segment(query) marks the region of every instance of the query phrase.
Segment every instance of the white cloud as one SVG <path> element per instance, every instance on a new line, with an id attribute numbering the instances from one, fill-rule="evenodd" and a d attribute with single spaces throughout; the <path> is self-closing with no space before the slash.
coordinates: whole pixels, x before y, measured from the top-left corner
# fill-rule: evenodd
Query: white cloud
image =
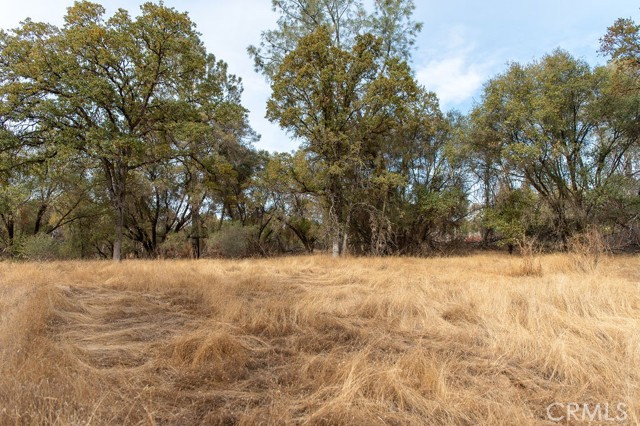
<path id="1" fill-rule="evenodd" d="M 223 1 L 185 1 L 171 0 L 168 4 L 179 10 L 187 10 L 191 18 L 197 25 L 198 31 L 202 33 L 202 39 L 208 51 L 229 64 L 229 72 L 240 76 L 243 80 L 244 91 L 242 100 L 244 106 L 250 110 L 249 118 L 251 126 L 261 135 L 260 141 L 255 144 L 256 148 L 271 151 L 289 151 L 298 147 L 298 143 L 293 141 L 275 124 L 268 121 L 265 117 L 267 100 L 272 92 L 264 77 L 254 71 L 253 62 L 245 49 L 252 44 L 257 45 L 260 41 L 260 32 L 276 26 L 276 14 L 271 11 L 271 2 L 263 0 Z"/>
<path id="2" fill-rule="evenodd" d="M 470 100 L 481 87 L 486 78 L 485 73 L 478 65 L 470 64 L 465 54 L 431 61 L 417 71 L 417 78 L 419 82 L 437 94 L 444 109 L 457 106 Z"/>
<path id="3" fill-rule="evenodd" d="M 442 110 L 470 105 L 472 99 L 478 95 L 483 84 L 491 75 L 495 68 L 496 61 L 490 57 L 479 59 L 474 42 L 470 42 L 465 28 L 458 26 L 449 30 L 443 39 L 436 43 L 437 48 L 422 52 L 420 56 L 433 58 L 417 65 L 416 74 L 418 81 L 428 89 L 434 91 L 439 97 Z"/>

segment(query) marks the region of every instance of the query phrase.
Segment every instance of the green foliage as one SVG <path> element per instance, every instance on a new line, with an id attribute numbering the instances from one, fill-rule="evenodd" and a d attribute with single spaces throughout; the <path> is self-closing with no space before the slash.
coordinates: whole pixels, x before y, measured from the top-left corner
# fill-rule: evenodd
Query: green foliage
<path id="1" fill-rule="evenodd" d="M 312 33 L 301 38 L 295 50 L 285 57 L 273 81 L 272 94 L 267 106 L 267 117 L 304 141 L 304 149 L 318 169 L 315 185 L 323 197 L 334 234 L 334 245 L 346 240 L 347 230 L 352 212 L 358 202 L 369 204 L 370 191 L 384 180 L 387 190 L 401 182 L 394 173 L 389 173 L 380 167 L 384 150 L 385 136 L 392 134 L 398 127 L 398 122 L 409 109 L 409 102 L 416 98 L 418 90 L 407 64 L 396 59 L 385 59 L 380 40 L 369 33 L 357 37 L 352 49 L 347 51 L 334 45 L 328 27 L 321 27 Z M 347 249 L 342 242 L 342 250 Z"/>
<path id="2" fill-rule="evenodd" d="M 278 248 L 288 251 L 295 251 L 301 245 L 309 253 L 313 252 L 317 242 L 321 239 L 321 224 L 319 219 L 317 189 L 316 184 L 321 181 L 314 174 L 311 166 L 304 155 L 304 151 L 299 151 L 294 155 L 283 153 L 275 154 L 270 157 L 263 170 L 256 175 L 254 198 L 261 206 L 265 206 L 264 212 L 266 217 L 261 236 L 262 241 L 271 245 L 277 244 Z"/>
<path id="3" fill-rule="evenodd" d="M 282 66 L 285 57 L 296 49 L 301 39 L 322 27 L 326 29 L 332 45 L 340 49 L 350 50 L 357 41 L 357 36 L 368 32 L 382 40 L 382 47 L 385 58 L 397 57 L 408 61 L 417 35 L 422 27 L 421 23 L 413 21 L 412 14 L 415 8 L 413 0 L 377 0 L 373 2 L 373 11 L 368 11 L 361 0 L 272 0 L 273 9 L 278 15 L 277 28 L 268 30 L 262 32 L 259 46 L 249 46 L 247 51 L 254 60 L 255 70 L 262 73 L 271 81 Z"/>
<path id="4" fill-rule="evenodd" d="M 458 188 L 451 188 L 451 189 L 440 191 L 427 191 L 423 189 L 418 194 L 418 201 L 419 211 L 422 216 L 430 218 L 434 225 L 439 229 L 446 229 L 449 225 L 454 226 L 456 221 L 460 221 L 466 216 L 466 198 L 464 193 Z"/>
<path id="5" fill-rule="evenodd" d="M 172 233 L 168 235 L 159 247 L 158 253 L 161 258 L 188 258 L 192 257 L 192 247 L 191 242 L 185 234 L 180 232 L 181 233 Z"/>
<path id="6" fill-rule="evenodd" d="M 535 214 L 537 199 L 536 195 L 532 191 L 527 188 L 511 189 L 499 193 L 494 206 L 485 208 L 483 219 L 483 225 L 488 228 L 492 229 L 500 236 L 499 245 L 517 245 L 524 242 L 536 222 Z"/>
<path id="7" fill-rule="evenodd" d="M 207 241 L 207 254 L 211 256 L 220 256 L 226 258 L 241 258 L 255 256 L 260 254 L 260 249 L 257 237 L 257 231 L 255 227 L 244 227 L 237 224 L 229 224 L 217 232 L 211 235 Z"/>
<path id="8" fill-rule="evenodd" d="M 68 9 L 63 27 L 25 21 L 21 27 L 3 36 L 0 45 L 3 61 L 0 99 L 6 99 L 6 109 L 11 110 L 16 129 L 35 128 L 48 138 L 43 142 L 49 146 L 69 146 L 92 163 L 93 174 L 103 173 L 102 181 L 114 212 L 114 259 L 120 259 L 123 235 L 127 232 L 136 234 L 139 229 L 127 229 L 131 174 L 145 166 L 171 161 L 180 156 L 187 158 L 196 153 L 209 169 L 218 168 L 209 152 L 203 152 L 202 145 L 215 138 L 237 143 L 247 135 L 246 110 L 238 104 L 241 91 L 239 79 L 228 75 L 226 64 L 207 54 L 188 15 L 160 4 L 143 3 L 140 14 L 134 18 L 121 8 L 110 18 L 104 17 L 105 9 L 99 4 L 81 0 Z M 146 251 L 154 251 L 158 242 L 153 241 Z"/>
<path id="9" fill-rule="evenodd" d="M 35 234 L 37 235 L 26 236 L 22 237 L 17 244 L 16 254 L 20 258 L 33 261 L 55 260 L 63 258 L 63 248 L 62 243 L 50 235 L 44 234 Z"/>
<path id="10" fill-rule="evenodd" d="M 640 125 L 640 26 L 628 19 L 616 20 L 602 40 L 601 50 L 612 58 L 606 67 L 593 67 L 560 49 L 528 64 L 513 64 L 486 83 L 481 101 L 469 115 L 441 112 L 437 95 L 419 86 L 408 63 L 420 24 L 412 20 L 413 0 L 362 2 L 358 0 L 274 0 L 278 26 L 262 33 L 259 47 L 249 47 L 257 68 L 272 85 L 266 116 L 302 142 L 297 152 L 271 154 L 251 147 L 258 137 L 248 124 L 248 110 L 241 105 L 242 81 L 228 72 L 227 64 L 206 51 L 189 16 L 163 4 L 145 3 L 134 16 L 122 9 L 108 17 L 101 5 L 81 0 L 69 8 L 62 27 L 25 20 L 17 29 L 0 33 L 0 253 L 32 259 L 91 257 L 185 257 L 203 255 L 239 257 L 322 250 L 382 255 L 436 252 L 465 238 L 471 226 L 480 226 L 484 242 L 518 246 L 530 261 L 538 244 L 568 248 L 594 228 L 622 248 L 640 244 Z"/>
<path id="11" fill-rule="evenodd" d="M 514 178 L 533 187 L 552 212 L 556 238 L 566 241 L 571 234 L 580 230 L 594 220 L 595 210 L 588 193 L 602 193 L 603 188 L 609 186 L 607 182 L 624 173 L 624 163 L 636 140 L 634 134 L 622 123 L 629 123 L 628 102 L 632 104 L 638 100 L 622 99 L 612 93 L 618 75 L 606 68 L 591 69 L 585 62 L 574 58 L 566 52 L 558 50 L 538 61 L 525 66 L 512 63 L 507 72 L 491 80 L 486 86 L 482 104 L 475 109 L 473 116 L 478 151 L 492 157 L 494 162 L 500 165 L 507 181 Z"/>
<path id="12" fill-rule="evenodd" d="M 601 40 L 601 52 L 608 54 L 614 60 L 630 66 L 634 68 L 640 68 L 640 25 L 638 25 L 632 20 L 628 18 L 619 18 L 613 25 L 609 27 L 606 34 Z"/>

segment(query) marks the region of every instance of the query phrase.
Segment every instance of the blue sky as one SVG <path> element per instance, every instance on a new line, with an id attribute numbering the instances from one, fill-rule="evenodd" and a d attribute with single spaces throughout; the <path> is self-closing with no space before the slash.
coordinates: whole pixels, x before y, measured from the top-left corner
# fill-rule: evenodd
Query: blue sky
<path id="1" fill-rule="evenodd" d="M 471 2 L 459 0 L 440 1 L 424 0 L 417 3 L 416 15 L 425 25 L 418 41 L 418 48 L 414 55 L 414 65 L 419 80 L 439 95 L 443 109 L 457 108 L 465 113 L 472 105 L 474 99 L 479 100 L 482 84 L 489 78 L 504 70 L 509 61 L 528 63 L 557 48 L 562 48 L 594 65 L 604 63 L 607 59 L 598 55 L 599 39 L 618 17 L 630 17 L 638 21 L 640 2 L 624 0 L 591 0 L 573 1 L 557 0 L 517 1 L 487 0 L 480 2 Z"/>
<path id="2" fill-rule="evenodd" d="M 484 82 L 505 69 L 507 63 L 512 61 L 528 63 L 559 47 L 593 64 L 605 63 L 605 59 L 597 54 L 599 39 L 618 17 L 628 17 L 640 21 L 640 2 L 628 0 L 536 0 L 516 1 L 494 0 L 474 1 L 452 0 L 416 0 L 415 18 L 425 24 L 418 38 L 413 63 L 419 82 L 438 94 L 443 110 L 456 109 L 466 113 L 480 96 Z M 251 125 L 262 137 L 255 147 L 272 151 L 289 151 L 298 147 L 298 142 L 291 139 L 275 125 L 265 120 L 265 105 L 270 93 L 269 87 L 262 77 L 254 72 L 251 60 L 246 53 L 246 46 L 258 43 L 261 31 L 275 26 L 276 16 L 271 10 L 271 0 L 165 0 L 165 4 L 181 11 L 187 11 L 198 27 L 208 51 L 229 63 L 230 72 L 242 77 L 245 90 L 242 103 L 250 110 Z M 0 0 L 0 28 L 12 28 L 25 18 L 59 24 L 72 0 Z M 133 14 L 137 13 L 140 0 L 107 0 L 97 1 L 105 6 L 109 15 L 120 6 Z"/>

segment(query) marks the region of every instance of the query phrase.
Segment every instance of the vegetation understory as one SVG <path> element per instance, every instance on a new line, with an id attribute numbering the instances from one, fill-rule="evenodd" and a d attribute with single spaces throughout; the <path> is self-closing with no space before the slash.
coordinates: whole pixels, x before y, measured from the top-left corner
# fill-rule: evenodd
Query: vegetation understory
<path id="1" fill-rule="evenodd" d="M 640 423 L 640 257 L 609 257 L 592 266 L 571 255 L 544 255 L 524 263 L 520 257 L 492 253 L 450 258 L 334 258 L 317 256 L 235 261 L 167 261 L 0 263 L 0 424 L 36 425 L 259 424 L 405 425 L 550 424 L 546 407 L 553 403 L 625 404 L 628 424 Z"/>
<path id="2" fill-rule="evenodd" d="M 487 80 L 471 108 L 469 95 L 467 111 L 447 110 L 415 64 L 433 62 L 416 38 L 423 25 L 413 18 L 414 0 L 272 0 L 276 25 L 263 30 L 248 52 L 270 88 L 264 116 L 299 144 L 293 152 L 267 152 L 249 118 L 249 111 L 243 104 L 243 79 L 229 72 L 237 67 L 216 56 L 219 45 L 206 47 L 190 14 L 160 3 L 144 2 L 137 13 L 120 9 L 111 16 L 101 4 L 84 0 L 68 8 L 62 26 L 25 19 L 16 29 L 0 29 L 0 258 L 39 260 L 150 258 L 251 257 L 331 250 L 337 254 L 374 255 L 432 255 L 466 240 L 512 247 L 537 241 L 547 247 L 568 249 L 572 240 L 597 231 L 612 250 L 638 250 L 640 243 L 640 27 L 633 19 L 619 19 L 603 32 L 599 52 L 609 60 L 598 66 L 559 48 L 528 63 L 510 62 L 506 69 Z M 282 136 L 266 135 L 265 142 L 279 146 Z M 453 78 L 450 85 L 469 84 Z"/>

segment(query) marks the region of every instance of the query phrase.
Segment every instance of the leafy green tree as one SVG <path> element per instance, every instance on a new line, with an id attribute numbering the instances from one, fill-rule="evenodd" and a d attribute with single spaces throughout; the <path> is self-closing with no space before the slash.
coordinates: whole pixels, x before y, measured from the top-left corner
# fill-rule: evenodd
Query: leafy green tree
<path id="1" fill-rule="evenodd" d="M 63 228 L 83 218 L 94 216 L 100 210 L 91 199 L 91 185 L 87 175 L 87 164 L 84 158 L 72 155 L 71 151 L 60 146 L 58 150 L 51 158 L 41 156 L 38 151 L 23 148 L 25 152 L 12 157 L 6 164 L 9 167 L 2 172 L 3 180 L 0 190 L 0 218 L 4 228 L 0 233 L 4 248 L 10 254 L 14 254 L 15 244 L 25 237 L 40 234 L 60 234 Z"/>
<path id="2" fill-rule="evenodd" d="M 263 170 L 256 174 L 254 188 L 254 201 L 259 204 L 266 217 L 263 223 L 264 229 L 262 233 L 264 240 L 276 241 L 278 247 L 290 252 L 301 245 L 307 253 L 312 253 L 321 238 L 321 220 L 322 212 L 318 208 L 318 189 L 314 187 L 315 181 L 303 151 L 299 151 L 294 155 L 283 153 L 278 153 L 271 156 Z"/>
<path id="3" fill-rule="evenodd" d="M 422 23 L 413 20 L 412 16 L 416 6 L 412 0 L 375 0 L 374 5 L 374 9 L 367 19 L 366 30 L 383 40 L 383 51 L 386 58 L 397 57 L 407 61 L 411 60 L 411 52 L 418 34 L 422 28 Z"/>
<path id="4" fill-rule="evenodd" d="M 382 41 L 369 34 L 358 36 L 352 50 L 348 51 L 334 46 L 329 29 L 322 27 L 302 38 L 293 52 L 286 56 L 274 79 L 272 87 L 273 93 L 268 103 L 267 118 L 276 121 L 293 135 L 302 139 L 310 162 L 319 164 L 318 180 L 333 233 L 333 250 L 335 254 L 347 248 L 350 216 L 357 201 L 352 195 L 355 188 L 365 188 L 367 181 L 373 178 L 377 160 L 382 154 L 379 150 L 383 135 L 394 131 L 397 117 L 405 109 L 407 101 L 416 96 L 417 88 L 407 64 L 396 59 L 383 60 Z"/>
<path id="5" fill-rule="evenodd" d="M 601 38 L 601 52 L 610 56 L 613 61 L 619 62 L 640 71 L 640 25 L 638 25 L 631 19 L 619 18 L 613 25 L 609 27 L 606 34 Z"/>
<path id="6" fill-rule="evenodd" d="M 438 239 L 443 240 L 450 239 L 463 224 L 467 211 L 466 191 L 464 177 L 465 166 L 459 141 L 466 122 L 460 114 L 455 113 L 443 114 L 440 110 L 436 95 L 421 88 L 419 95 L 410 105 L 409 113 L 404 115 L 400 125 L 400 130 L 389 139 L 389 145 L 386 150 L 387 168 L 402 176 L 404 181 L 391 195 L 389 205 L 392 209 L 389 216 L 394 225 L 397 241 L 396 246 L 404 252 L 421 252 L 434 249 Z"/>
<path id="7" fill-rule="evenodd" d="M 593 219 L 596 211 L 590 194 L 603 190 L 608 180 L 624 172 L 624 165 L 635 139 L 624 128 L 633 118 L 633 100 L 618 98 L 611 89 L 616 76 L 609 68 L 591 69 L 585 62 L 574 58 L 564 51 L 556 51 L 541 60 L 528 65 L 512 64 L 507 72 L 491 80 L 486 86 L 482 104 L 473 112 L 476 134 L 485 137 L 478 143 L 485 144 L 485 151 L 494 159 L 498 151 L 503 172 L 509 173 L 513 188 L 525 183 L 535 189 L 552 211 L 551 220 L 557 237 L 565 243 L 571 234 L 582 231 Z"/>
<path id="8" fill-rule="evenodd" d="M 413 0 L 374 0 L 373 11 L 368 11 L 360 0 L 272 0 L 272 8 L 278 15 L 277 28 L 262 32 L 259 46 L 248 46 L 248 52 L 254 60 L 256 70 L 264 74 L 270 82 L 277 73 L 285 57 L 295 49 L 300 39 L 324 26 L 327 30 L 333 45 L 341 49 L 350 50 L 356 42 L 357 36 L 366 33 L 370 33 L 382 39 L 382 50 L 385 58 L 398 57 L 408 61 L 417 35 L 423 25 L 412 20 L 412 14 L 415 8 Z"/>
<path id="9" fill-rule="evenodd" d="M 82 154 L 95 161 L 95 167 L 101 169 L 114 211 L 115 220 L 113 258 L 120 259 L 127 206 L 128 185 L 131 173 L 147 165 L 161 161 L 171 155 L 173 137 L 180 129 L 201 121 L 201 112 L 208 107 L 202 101 L 205 96 L 194 96 L 193 87 L 203 88 L 214 81 L 206 79 L 208 62 L 205 50 L 189 17 L 161 4 L 146 3 L 141 6 L 141 14 L 134 19 L 122 8 L 106 20 L 104 7 L 84 0 L 69 8 L 62 28 L 27 21 L 10 35 L 3 37 L 2 56 L 5 60 L 2 93 L 13 107 L 22 110 L 39 128 L 56 129 L 63 133 L 63 140 L 75 146 Z"/>
<path id="10" fill-rule="evenodd" d="M 497 194 L 494 205 L 486 209 L 483 216 L 483 221 L 486 228 L 494 230 L 498 234 L 499 238 L 498 244 L 502 246 L 507 246 L 511 254 L 514 246 L 524 242 L 526 237 L 530 235 L 535 229 L 537 202 L 537 196 L 527 187 L 515 189 L 505 188 Z"/>
<path id="11" fill-rule="evenodd" d="M 619 19 L 609 28 L 607 33 L 601 40 L 601 52 L 609 55 L 613 76 L 606 89 L 607 103 L 608 109 L 606 113 L 613 126 L 629 140 L 636 141 L 631 148 L 631 152 L 637 157 L 640 146 L 637 142 L 640 138 L 640 114 L 637 107 L 640 103 L 640 26 L 629 19 Z M 627 155 L 627 160 L 625 166 L 627 176 L 634 174 L 633 167 L 630 160 L 631 155 Z M 636 164 L 635 170 L 639 169 Z"/>
<path id="12" fill-rule="evenodd" d="M 314 31 L 321 26 L 326 26 L 333 44 L 339 47 L 348 46 L 360 29 L 365 13 L 362 3 L 358 0 L 272 0 L 272 9 L 279 14 L 276 29 L 267 30 L 262 32 L 260 46 L 248 46 L 248 53 L 254 60 L 256 71 L 262 72 L 268 79 L 274 78 L 285 57 L 295 49 L 299 40 L 306 35 Z"/>

